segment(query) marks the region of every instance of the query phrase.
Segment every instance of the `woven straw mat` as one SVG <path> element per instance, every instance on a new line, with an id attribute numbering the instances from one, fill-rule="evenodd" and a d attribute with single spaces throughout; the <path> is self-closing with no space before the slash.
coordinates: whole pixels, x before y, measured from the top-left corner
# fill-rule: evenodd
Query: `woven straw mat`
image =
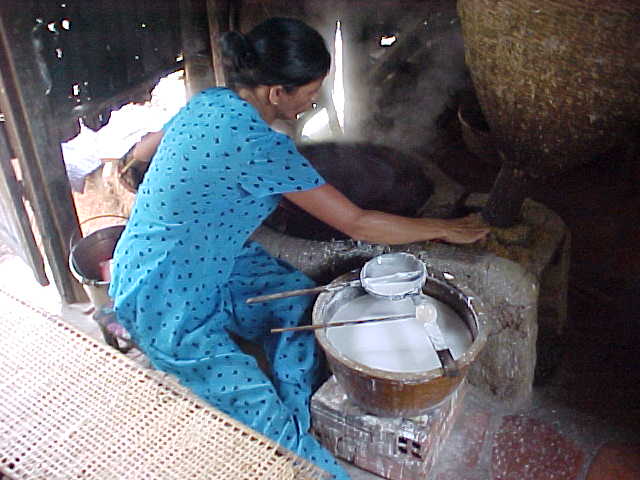
<path id="1" fill-rule="evenodd" d="M 134 361 L 66 324 L 63 320 L 27 305 L 0 288 L 0 452 L 0 471 L 11 478 L 52 480 L 73 479 L 93 480 L 98 479 L 192 479 L 255 480 L 318 479 L 329 478 L 322 470 L 201 401 L 170 377 L 159 372 L 140 368 Z"/>

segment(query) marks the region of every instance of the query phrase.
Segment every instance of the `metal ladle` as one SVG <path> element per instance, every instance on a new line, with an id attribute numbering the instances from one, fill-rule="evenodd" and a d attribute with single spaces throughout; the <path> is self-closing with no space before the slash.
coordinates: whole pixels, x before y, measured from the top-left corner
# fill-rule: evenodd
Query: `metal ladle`
<path id="1" fill-rule="evenodd" d="M 422 277 L 422 272 L 418 270 L 417 271 L 401 272 L 397 272 L 372 278 L 366 279 L 365 283 L 360 279 L 347 282 L 324 285 L 311 288 L 294 290 L 248 298 L 245 303 L 251 304 L 296 296 L 340 290 L 349 287 L 362 287 L 369 293 L 373 294 L 371 290 L 379 289 L 382 286 L 387 286 L 400 285 L 401 289 L 409 282 L 413 282 Z M 376 296 L 382 296 L 389 297 L 388 295 L 376 294 Z"/>
<path id="2" fill-rule="evenodd" d="M 348 282 L 334 283 L 311 288 L 294 290 L 258 296 L 246 299 L 246 303 L 250 304 L 303 295 L 340 290 L 349 287 L 361 287 L 369 294 L 379 297 L 395 300 L 403 298 L 408 295 L 415 294 L 420 292 L 426 280 L 426 268 L 423 262 L 413 255 L 401 252 L 378 255 L 367 261 L 361 270 L 359 278 Z"/>

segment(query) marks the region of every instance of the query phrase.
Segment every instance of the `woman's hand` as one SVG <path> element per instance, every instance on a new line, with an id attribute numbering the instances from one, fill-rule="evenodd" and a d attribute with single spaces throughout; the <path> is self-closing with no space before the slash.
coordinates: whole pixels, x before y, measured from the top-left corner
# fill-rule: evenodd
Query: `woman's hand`
<path id="1" fill-rule="evenodd" d="M 438 239 L 449 243 L 466 244 L 475 242 L 483 238 L 489 233 L 490 229 L 484 222 L 479 214 L 472 214 L 465 217 L 445 220 L 439 220 L 444 223 L 442 224 L 443 234 Z"/>

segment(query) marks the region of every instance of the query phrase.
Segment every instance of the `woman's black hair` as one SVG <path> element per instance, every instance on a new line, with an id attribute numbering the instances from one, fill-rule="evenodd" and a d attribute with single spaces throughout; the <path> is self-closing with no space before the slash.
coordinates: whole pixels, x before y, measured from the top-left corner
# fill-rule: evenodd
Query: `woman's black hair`
<path id="1" fill-rule="evenodd" d="M 246 35 L 233 31 L 225 33 L 221 38 L 221 44 L 223 61 L 229 85 L 233 88 L 241 86 L 252 87 L 260 85 L 282 85 L 288 90 L 304 85 L 324 76 L 329 70 L 331 58 L 321 35 L 315 30 L 300 20 L 274 17 L 267 20 L 256 26 Z"/>

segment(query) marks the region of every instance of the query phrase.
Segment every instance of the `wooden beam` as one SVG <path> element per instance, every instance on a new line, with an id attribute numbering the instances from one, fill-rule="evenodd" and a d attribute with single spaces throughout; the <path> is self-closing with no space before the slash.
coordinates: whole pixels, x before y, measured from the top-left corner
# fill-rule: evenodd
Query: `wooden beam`
<path id="1" fill-rule="evenodd" d="M 46 76 L 46 67 L 38 51 L 35 18 L 24 14 L 16 15 L 14 2 L 0 2 L 0 77 L 2 81 L 2 93 L 0 97 L 0 108 L 6 116 L 8 133 L 22 172 L 26 195 L 31 205 L 47 259 L 56 285 L 64 301 L 70 303 L 86 298 L 80 285 L 75 281 L 68 267 L 69 239 L 73 233 L 79 234 L 79 226 L 52 111 L 47 94 L 50 88 Z M 22 0 L 20 6 L 20 12 L 34 11 L 34 0 Z"/>

